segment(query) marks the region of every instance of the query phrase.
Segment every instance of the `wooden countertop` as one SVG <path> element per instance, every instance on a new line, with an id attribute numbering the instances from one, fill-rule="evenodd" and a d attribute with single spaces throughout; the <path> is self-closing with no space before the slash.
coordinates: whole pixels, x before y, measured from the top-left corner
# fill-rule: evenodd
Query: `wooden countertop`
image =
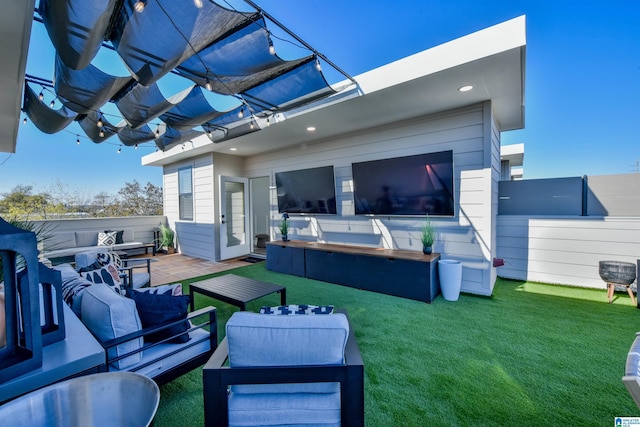
<path id="1" fill-rule="evenodd" d="M 414 251 L 394 249 L 389 249 L 361 246 L 323 243 L 299 241 L 295 240 L 284 241 L 280 240 L 272 241 L 265 243 L 268 245 L 275 245 L 283 247 L 299 248 L 351 254 L 360 254 L 383 257 L 429 262 L 436 260 L 440 257 L 440 254 L 435 252 L 429 255 L 424 254 L 420 251 Z"/>

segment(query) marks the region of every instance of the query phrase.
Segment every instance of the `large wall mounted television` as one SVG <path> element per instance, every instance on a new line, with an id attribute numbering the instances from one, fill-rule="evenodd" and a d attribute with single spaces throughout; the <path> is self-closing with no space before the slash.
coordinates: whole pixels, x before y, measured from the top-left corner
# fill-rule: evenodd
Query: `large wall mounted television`
<path id="1" fill-rule="evenodd" d="M 307 214 L 337 214 L 335 183 L 333 166 L 322 167 L 275 173 L 276 186 L 279 212 Z"/>
<path id="2" fill-rule="evenodd" d="M 448 151 L 356 163 L 352 164 L 355 206 L 355 214 L 360 215 L 425 215 L 454 216 L 454 182 L 453 151 Z"/>

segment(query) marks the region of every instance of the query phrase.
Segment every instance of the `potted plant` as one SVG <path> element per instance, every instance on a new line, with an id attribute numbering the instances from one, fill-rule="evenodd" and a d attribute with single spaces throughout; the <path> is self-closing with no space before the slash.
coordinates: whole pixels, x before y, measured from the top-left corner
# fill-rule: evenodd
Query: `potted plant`
<path id="1" fill-rule="evenodd" d="M 436 233 L 435 227 L 432 223 L 428 215 L 422 227 L 421 234 L 421 240 L 423 247 L 423 254 L 431 254 L 433 250 L 433 244 L 435 240 L 435 231 Z"/>
<path id="2" fill-rule="evenodd" d="M 167 253 L 174 253 L 175 251 L 174 244 L 174 240 L 175 234 L 173 230 L 164 224 L 159 224 L 160 238 L 160 247 Z"/>
<path id="3" fill-rule="evenodd" d="M 286 218 L 282 220 L 279 226 L 279 229 L 282 236 L 282 240 L 284 241 L 288 241 L 288 224 Z"/>

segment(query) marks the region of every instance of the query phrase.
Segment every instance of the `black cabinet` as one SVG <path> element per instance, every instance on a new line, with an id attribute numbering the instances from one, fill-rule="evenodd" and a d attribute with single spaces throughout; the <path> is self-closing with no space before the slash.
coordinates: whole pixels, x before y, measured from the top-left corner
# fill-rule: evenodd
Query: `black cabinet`
<path id="1" fill-rule="evenodd" d="M 267 244 L 267 269 L 308 278 L 431 303 L 440 293 L 437 269 L 438 254 L 425 255 L 419 252 L 303 242 L 292 241 L 288 242 L 271 242 Z"/>
<path id="2" fill-rule="evenodd" d="M 266 268 L 269 270 L 302 277 L 305 277 L 305 257 L 304 248 L 289 246 L 285 243 L 274 242 L 270 242 L 266 244 L 267 253 L 266 262 Z"/>

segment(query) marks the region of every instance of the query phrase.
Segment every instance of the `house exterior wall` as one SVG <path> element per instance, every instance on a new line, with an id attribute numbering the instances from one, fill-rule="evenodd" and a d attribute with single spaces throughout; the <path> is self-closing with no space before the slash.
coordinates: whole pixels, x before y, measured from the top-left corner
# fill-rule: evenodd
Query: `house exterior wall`
<path id="1" fill-rule="evenodd" d="M 424 218 L 384 216 L 355 216 L 351 163 L 449 150 L 454 152 L 455 217 L 431 217 L 437 228 L 437 239 L 433 250 L 441 253 L 443 258 L 454 258 L 463 261 L 463 276 L 462 291 L 484 295 L 491 295 L 496 276 L 491 261 L 495 253 L 495 219 L 497 215 L 497 185 L 500 175 L 499 140 L 499 126 L 493 119 L 490 101 L 486 103 L 420 118 L 321 143 L 306 145 L 252 157 L 246 159 L 244 174 L 248 177 L 269 176 L 271 181 L 271 238 L 279 238 L 278 227 L 280 215 L 277 211 L 277 196 L 275 190 L 275 172 L 333 165 L 335 172 L 338 215 L 291 216 L 289 237 L 293 239 L 421 251 L 420 231 Z"/>
<path id="2" fill-rule="evenodd" d="M 176 231 L 176 239 L 178 250 L 183 254 L 209 260 L 215 260 L 216 237 L 215 228 L 215 203 L 213 154 L 209 154 L 168 165 L 163 168 L 163 179 L 164 211 L 170 227 Z M 185 221 L 179 219 L 178 170 L 185 167 L 192 167 L 193 193 L 193 221 Z"/>

